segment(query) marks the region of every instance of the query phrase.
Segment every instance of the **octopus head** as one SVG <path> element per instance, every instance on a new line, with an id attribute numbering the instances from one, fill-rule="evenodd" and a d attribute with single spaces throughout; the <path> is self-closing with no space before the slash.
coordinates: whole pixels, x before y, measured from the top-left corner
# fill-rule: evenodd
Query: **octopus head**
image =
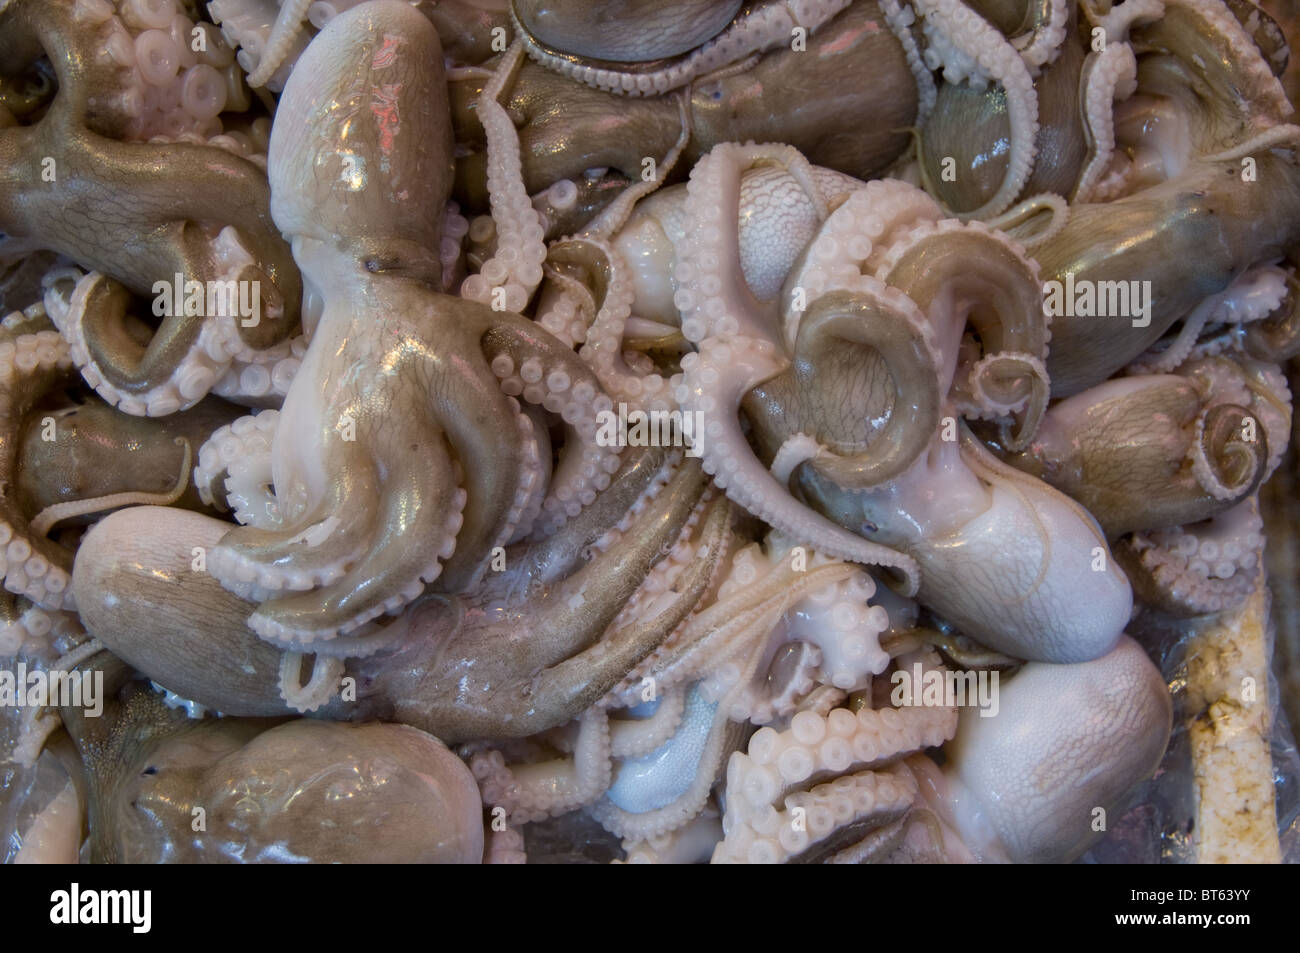
<path id="1" fill-rule="evenodd" d="M 157 747 L 118 789 L 113 819 L 123 859 L 140 862 L 175 860 L 242 860 L 246 862 L 480 862 L 483 844 L 481 805 L 476 786 L 467 768 L 435 738 L 408 726 L 380 724 L 353 726 L 300 719 L 258 734 L 251 722 L 232 722 L 230 726 L 210 725 L 179 735 Z M 192 832 L 194 806 L 204 806 L 209 834 L 196 837 Z"/>
<path id="2" fill-rule="evenodd" d="M 450 193 L 452 177 L 452 137 L 441 46 L 435 28 L 408 4 L 384 0 L 359 6 L 331 20 L 302 56 L 282 97 L 269 148 L 268 169 L 272 190 L 272 215 L 283 232 L 296 237 L 295 254 L 305 271 L 310 268 L 308 251 L 313 243 L 344 251 L 368 272 L 390 272 L 415 278 L 441 289 L 440 246 L 442 213 Z"/>
<path id="3" fill-rule="evenodd" d="M 983 718 L 973 709 L 963 709 L 946 771 L 954 790 L 957 822 L 968 845 L 978 853 L 993 856 L 1003 853 L 1014 862 L 1070 862 L 1099 840 L 1098 811 L 1114 811 L 1137 784 L 1152 775 L 1163 756 L 1171 731 L 1172 703 L 1161 675 L 1135 640 L 1124 636 L 1113 650 L 1097 660 L 1069 665 L 1029 663 L 1002 689 L 997 717 Z"/>

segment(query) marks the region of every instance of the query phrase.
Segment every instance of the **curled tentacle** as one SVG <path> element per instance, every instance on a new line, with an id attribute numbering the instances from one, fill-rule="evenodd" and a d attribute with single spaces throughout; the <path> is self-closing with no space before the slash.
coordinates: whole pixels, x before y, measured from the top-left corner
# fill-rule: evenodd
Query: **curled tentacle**
<path id="1" fill-rule="evenodd" d="M 1122 563 L 1140 600 L 1176 617 L 1198 616 L 1237 608 L 1255 591 L 1263 564 L 1263 524 L 1256 500 L 1247 499 L 1203 522 L 1138 533 L 1115 548 L 1116 558 Z"/>
<path id="2" fill-rule="evenodd" d="M 1097 518 L 1108 538 L 1114 539 L 1125 533 L 1198 522 L 1253 493 L 1265 475 L 1270 454 L 1267 428 L 1246 423 L 1254 418 L 1250 409 L 1206 397 L 1193 383 L 1174 375 L 1119 378 L 1058 403 L 1049 411 L 1031 446 L 1007 457 L 1009 463 L 1044 480 L 1083 504 Z"/>
<path id="3" fill-rule="evenodd" d="M 908 298 L 868 279 L 862 279 L 858 291 L 834 291 L 815 299 L 800 324 L 792 369 L 750 391 L 744 403 L 752 418 L 763 412 L 779 418 L 766 425 L 769 430 L 778 422 L 790 427 L 790 416 L 806 421 L 806 425 L 793 424 L 802 432 L 808 432 L 827 447 L 815 457 L 823 471 L 843 485 L 862 487 L 881 484 L 903 473 L 923 451 L 938 428 L 942 395 L 939 391 L 941 368 L 933 333 L 921 310 Z M 828 386 L 824 375 L 830 360 L 841 361 L 850 348 L 855 361 L 868 366 L 874 354 L 895 386 L 887 423 L 866 441 L 851 442 L 833 437 L 834 429 L 845 429 L 840 417 L 851 416 L 850 426 L 860 426 L 860 407 L 828 405 L 841 390 Z"/>
<path id="4" fill-rule="evenodd" d="M 1262 481 L 1269 456 L 1267 435 L 1256 432 L 1247 437 L 1248 424 L 1255 419 L 1246 408 L 1222 404 L 1212 407 L 1197 419 L 1191 448 L 1189 452 L 1193 472 L 1201 486 L 1218 501 L 1237 500 L 1254 491 Z"/>
<path id="5" fill-rule="evenodd" d="M 272 481 L 271 444 L 280 415 L 278 411 L 268 410 L 256 415 L 244 416 L 214 431 L 200 448 L 194 472 L 194 482 L 204 502 L 219 509 L 230 509 L 241 524 L 267 527 L 275 525 L 280 521 L 278 506 L 270 487 Z"/>
<path id="6" fill-rule="evenodd" d="M 1280 362 L 1286 361 L 1300 353 L 1300 284 L 1293 273 L 1287 272 L 1285 277 L 1287 292 L 1282 302 L 1266 318 L 1247 327 L 1244 332 L 1243 344 L 1247 353 L 1258 360 Z"/>
<path id="7" fill-rule="evenodd" d="M 590 295 L 590 310 L 595 315 L 579 354 L 591 366 L 602 387 L 612 398 L 655 409 L 668 409 L 672 399 L 667 380 L 659 373 L 639 373 L 627 364 L 625 334 L 633 297 L 625 262 L 616 248 L 600 239 L 580 237 L 553 244 L 548 253 L 547 264 L 555 272 L 578 278 Z"/>
<path id="8" fill-rule="evenodd" d="M 1105 199 L 1104 178 L 1114 156 L 1115 136 L 1113 102 L 1128 98 L 1137 88 L 1137 64 L 1132 48 L 1125 42 L 1111 41 L 1103 51 L 1091 53 L 1085 63 L 1080 83 L 1081 110 L 1084 117 L 1090 151 L 1088 161 L 1075 186 L 1072 197 L 1075 202 L 1088 202 L 1095 196 Z"/>
<path id="9" fill-rule="evenodd" d="M 509 115 L 498 99 L 518 68 L 522 48 L 517 42 L 506 54 L 479 99 L 479 116 L 487 137 L 488 159 L 488 185 L 498 236 L 498 253 L 482 266 L 478 274 L 467 278 L 460 289 L 464 297 L 486 304 L 493 303 L 499 294 L 506 310 L 521 312 L 543 277 L 542 264 L 546 256 L 543 227 L 528 197 L 523 181 L 519 136 Z"/>
<path id="10" fill-rule="evenodd" d="M 1007 439 L 1016 447 L 1024 446 L 1032 437 L 1045 410 L 1049 394 L 1049 383 L 1043 362 L 1047 359 L 1050 334 L 1035 266 L 1015 243 L 977 224 L 961 225 L 949 222 L 918 226 L 909 237 L 891 247 L 877 269 L 877 277 L 906 293 L 936 324 L 944 362 L 942 381 L 953 382 L 951 395 L 959 409 L 981 416 L 1006 413 L 1013 425 Z M 977 334 L 985 359 L 968 370 L 958 366 L 958 349 L 967 321 Z M 970 267 L 972 259 L 981 262 L 977 270 Z"/>

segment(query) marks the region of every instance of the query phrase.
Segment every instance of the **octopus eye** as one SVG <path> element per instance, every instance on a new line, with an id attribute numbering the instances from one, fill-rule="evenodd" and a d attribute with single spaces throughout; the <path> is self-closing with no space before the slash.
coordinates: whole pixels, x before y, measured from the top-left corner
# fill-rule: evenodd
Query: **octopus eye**
<path id="1" fill-rule="evenodd" d="M 155 775 L 159 772 L 156 766 L 148 766 L 141 774 L 149 776 Z"/>

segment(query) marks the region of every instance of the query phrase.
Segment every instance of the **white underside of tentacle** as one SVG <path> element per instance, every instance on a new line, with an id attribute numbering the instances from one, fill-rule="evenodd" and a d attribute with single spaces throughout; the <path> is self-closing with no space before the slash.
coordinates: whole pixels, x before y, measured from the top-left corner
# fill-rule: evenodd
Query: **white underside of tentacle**
<path id="1" fill-rule="evenodd" d="M 278 528 L 281 522 L 279 507 L 273 492 L 272 445 L 280 414 L 276 410 L 267 410 L 258 414 L 242 417 L 216 430 L 200 448 L 193 476 L 202 502 L 220 509 L 229 508 L 240 523 L 263 529 Z"/>
<path id="2" fill-rule="evenodd" d="M 590 803 L 609 787 L 612 767 L 608 714 L 603 710 L 591 708 L 579 719 L 572 757 L 535 763 L 507 765 L 499 751 L 479 751 L 472 756 L 469 766 L 478 780 L 484 803 L 505 808 L 513 823 L 526 823 L 561 814 Z"/>
<path id="3" fill-rule="evenodd" d="M 539 356 L 526 357 L 517 367 L 511 355 L 503 353 L 493 358 L 490 368 L 500 381 L 503 392 L 559 415 L 567 426 L 566 446 L 554 471 L 534 527 L 537 539 L 551 535 L 593 501 L 598 493 L 605 489 L 620 465 L 621 446 L 616 442 L 608 444 L 601 439 L 600 423 L 606 415 L 615 412 L 611 398 L 599 391 L 591 377 L 574 381 L 570 368 L 562 366 L 547 367 Z"/>
<path id="4" fill-rule="evenodd" d="M 546 255 L 543 224 L 524 186 L 519 134 L 509 114 L 498 100 L 517 71 L 523 48 L 517 42 L 502 58 L 491 81 L 485 87 L 478 100 L 478 115 L 487 139 L 487 179 L 492 215 L 497 235 L 497 252 L 475 275 L 468 276 L 461 286 L 461 296 L 498 309 L 522 313 L 543 277 L 542 265 Z"/>
<path id="5" fill-rule="evenodd" d="M 1035 30 L 1012 39 L 1013 46 L 1019 50 L 1022 58 L 1035 77 L 1042 67 L 1054 61 L 1059 55 L 1066 38 L 1069 21 L 1069 8 L 1067 0 L 1051 0 L 1047 20 Z"/>
<path id="6" fill-rule="evenodd" d="M 1136 59 L 1131 47 L 1127 43 L 1115 42 L 1107 45 L 1106 50 L 1090 54 L 1083 68 L 1084 98 L 1084 121 L 1092 146 L 1089 160 L 1076 185 L 1074 200 L 1078 202 L 1088 202 L 1110 165 L 1115 147 L 1114 112 L 1113 103 L 1129 98 L 1136 89 Z"/>
<path id="7" fill-rule="evenodd" d="M 901 769 L 871 770 L 904 753 L 941 745 L 954 735 L 957 725 L 956 707 L 915 707 L 895 709 L 834 709 L 823 715 L 810 711 L 795 713 L 786 729 L 762 728 L 750 739 L 746 752 L 733 754 L 726 769 L 728 798 L 724 818 L 725 840 L 715 851 L 713 863 L 777 863 L 799 855 L 851 820 L 867 821 L 873 816 L 889 817 L 907 809 L 917 796 L 915 781 Z M 926 652 L 919 661 L 925 669 L 943 671 L 934 653 Z M 839 776 L 835 781 L 808 788 L 809 780 L 826 774 Z M 806 824 L 791 824 L 796 808 L 801 808 Z"/>

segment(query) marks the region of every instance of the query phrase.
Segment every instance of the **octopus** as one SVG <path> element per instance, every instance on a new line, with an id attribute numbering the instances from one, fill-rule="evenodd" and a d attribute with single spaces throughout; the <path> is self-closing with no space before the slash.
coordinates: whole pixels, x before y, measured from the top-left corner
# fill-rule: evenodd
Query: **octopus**
<path id="1" fill-rule="evenodd" d="M 1175 694 L 1152 630 L 1202 625 L 1241 608 L 1265 584 L 1259 491 L 1283 461 L 1294 418 L 1283 362 L 1300 353 L 1300 130 L 1282 82 L 1290 53 L 1282 27 L 1247 0 L 757 0 L 579 3 L 569 0 L 53 0 L 0 6 L 0 623 L 0 729 L 14 860 L 109 863 L 520 862 L 719 863 L 1070 863 L 1106 846 L 1097 812 L 1121 817 L 1154 785 L 1174 786 Z M 21 666 L 62 691 L 8 712 L 4 676 Z"/>

